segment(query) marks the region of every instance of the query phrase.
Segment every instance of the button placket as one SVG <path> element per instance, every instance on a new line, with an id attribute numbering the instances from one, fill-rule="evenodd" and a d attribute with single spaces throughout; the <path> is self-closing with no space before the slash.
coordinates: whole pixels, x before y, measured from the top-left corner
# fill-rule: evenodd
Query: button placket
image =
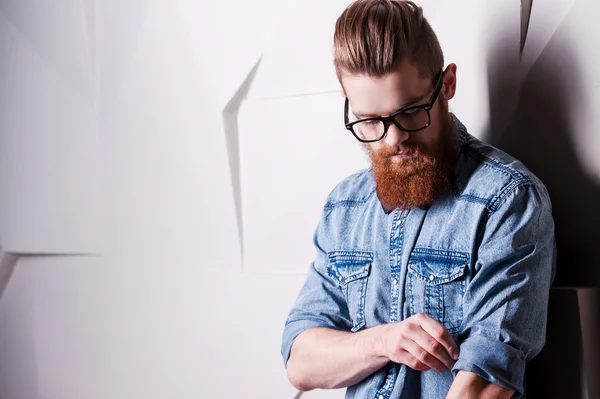
<path id="1" fill-rule="evenodd" d="M 398 322 L 398 308 L 400 291 L 401 271 L 400 265 L 404 234 L 404 222 L 409 212 L 396 210 L 395 217 L 392 226 L 390 240 L 390 251 L 389 255 L 391 272 L 391 280 L 390 323 Z M 389 367 L 384 385 L 377 391 L 375 399 L 387 399 L 391 393 L 397 374 L 397 366 Z"/>

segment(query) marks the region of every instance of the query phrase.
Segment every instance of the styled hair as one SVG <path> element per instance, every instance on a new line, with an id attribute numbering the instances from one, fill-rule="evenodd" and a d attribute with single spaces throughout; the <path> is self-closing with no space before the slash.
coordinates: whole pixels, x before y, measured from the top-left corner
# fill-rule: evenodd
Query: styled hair
<path id="1" fill-rule="evenodd" d="M 436 35 L 425 17 L 421 8 L 411 1 L 399 0 L 356 0 L 345 9 L 336 22 L 334 37 L 334 64 L 339 81 L 344 74 L 355 75 L 364 75 L 377 78 L 392 72 L 405 60 L 412 62 L 417 68 L 421 78 L 435 78 L 443 68 L 444 62 L 443 53 Z"/>

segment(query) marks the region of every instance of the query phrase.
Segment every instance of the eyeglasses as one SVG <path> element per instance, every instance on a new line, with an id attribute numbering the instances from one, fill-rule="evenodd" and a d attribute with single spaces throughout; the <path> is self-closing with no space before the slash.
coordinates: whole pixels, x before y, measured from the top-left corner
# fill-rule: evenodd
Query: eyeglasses
<path id="1" fill-rule="evenodd" d="M 361 142 L 366 143 L 376 142 L 384 138 L 387 134 L 388 128 L 392 122 L 399 129 L 408 132 L 416 132 L 427 128 L 431 122 L 430 112 L 433 107 L 442 87 L 443 77 L 443 70 L 441 70 L 436 86 L 428 102 L 424 104 L 405 107 L 386 117 L 377 117 L 367 118 L 349 122 L 348 111 L 349 113 L 349 101 L 346 97 L 344 116 L 345 127 Z"/>

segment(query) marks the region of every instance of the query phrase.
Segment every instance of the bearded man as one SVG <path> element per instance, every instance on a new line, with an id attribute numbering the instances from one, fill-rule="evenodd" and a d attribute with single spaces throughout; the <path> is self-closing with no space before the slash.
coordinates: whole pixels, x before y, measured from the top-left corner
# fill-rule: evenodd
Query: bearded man
<path id="1" fill-rule="evenodd" d="M 544 346 L 549 290 L 554 277 L 556 253 L 550 200 L 544 185 L 521 162 L 470 135 L 456 116 L 449 112 L 448 103 L 455 95 L 457 84 L 456 64 L 445 65 L 438 39 L 418 6 L 407 0 L 359 0 L 351 4 L 337 20 L 334 37 L 334 64 L 345 97 L 344 118 L 345 128 L 366 148 L 372 166 L 345 179 L 329 194 L 314 238 L 316 257 L 308 271 L 307 279 L 288 317 L 283 334 L 282 354 L 291 383 L 300 390 L 347 387 L 346 397 L 359 399 L 422 398 L 522 398 L 525 394 L 524 367 Z"/>

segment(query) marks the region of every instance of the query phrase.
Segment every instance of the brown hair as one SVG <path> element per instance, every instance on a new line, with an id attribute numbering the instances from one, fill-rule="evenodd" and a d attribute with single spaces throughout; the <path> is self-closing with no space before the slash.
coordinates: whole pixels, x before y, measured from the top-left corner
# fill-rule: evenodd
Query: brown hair
<path id="1" fill-rule="evenodd" d="M 398 65 L 407 59 L 413 62 L 422 78 L 433 78 L 438 75 L 444 64 L 444 57 L 437 37 L 423 14 L 422 9 L 411 1 L 399 0 L 357 0 L 346 8 L 336 22 L 334 37 L 334 63 L 337 75 L 341 82 L 341 74 L 362 75 L 380 77 L 395 70 Z"/>

